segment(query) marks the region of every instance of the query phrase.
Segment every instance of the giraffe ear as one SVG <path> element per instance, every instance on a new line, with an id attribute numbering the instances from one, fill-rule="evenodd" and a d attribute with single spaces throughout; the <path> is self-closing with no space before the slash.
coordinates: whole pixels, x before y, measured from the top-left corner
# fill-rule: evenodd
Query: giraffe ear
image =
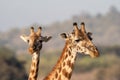
<path id="1" fill-rule="evenodd" d="M 44 36 L 46 37 L 42 37 L 42 41 L 44 42 L 48 42 L 52 37 L 53 36 Z"/>
<path id="2" fill-rule="evenodd" d="M 88 32 L 87 35 L 90 40 L 92 40 L 92 36 L 91 38 L 92 34 L 91 32 Z"/>
<path id="3" fill-rule="evenodd" d="M 29 43 L 29 37 L 25 35 L 21 35 L 20 38 L 24 41 Z"/>
<path id="4" fill-rule="evenodd" d="M 67 37 L 66 33 L 63 33 L 59 35 L 64 39 L 68 38 Z"/>

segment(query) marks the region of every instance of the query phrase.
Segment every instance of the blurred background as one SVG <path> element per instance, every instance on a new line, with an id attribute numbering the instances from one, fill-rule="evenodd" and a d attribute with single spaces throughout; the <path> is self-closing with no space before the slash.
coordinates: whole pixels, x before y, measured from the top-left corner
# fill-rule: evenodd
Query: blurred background
<path id="1" fill-rule="evenodd" d="M 73 25 L 72 27 L 73 22 L 77 22 L 80 26 L 80 23 L 84 21 L 86 25 L 86 30 L 91 32 L 94 34 L 92 35 L 94 44 L 98 47 L 101 56 L 98 58 L 92 59 L 88 56 L 84 56 L 78 55 L 74 66 L 75 66 L 73 74 L 71 80 L 120 80 L 120 0 L 90 0 L 92 1 L 86 0 L 42 0 L 44 1 L 38 0 L 4 0 L 0 0 L 0 69 L 0 80 L 27 80 L 31 62 L 31 58 L 32 56 L 28 53 L 27 48 L 28 48 L 28 44 L 23 42 L 20 38 L 19 36 L 22 34 L 29 34 L 29 30 L 31 26 L 33 26 L 37 29 L 38 25 L 43 27 L 42 34 L 44 36 L 52 36 L 53 38 L 48 42 L 43 44 L 43 47 L 41 51 L 39 71 L 39 79 L 42 80 L 52 69 L 55 64 L 56 64 L 57 60 L 61 54 L 65 42 L 59 35 L 64 32 L 68 33 L 72 31 L 73 29 Z"/>

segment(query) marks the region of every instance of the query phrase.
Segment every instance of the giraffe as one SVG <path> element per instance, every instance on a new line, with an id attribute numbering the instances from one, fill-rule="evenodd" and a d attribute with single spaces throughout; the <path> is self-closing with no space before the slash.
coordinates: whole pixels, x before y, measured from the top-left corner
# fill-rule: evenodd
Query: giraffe
<path id="1" fill-rule="evenodd" d="M 100 56 L 99 55 L 99 54 L 98 50 L 94 44 L 92 43 L 92 39 L 91 37 L 92 33 L 90 32 L 86 32 L 85 27 L 85 25 L 83 21 L 81 24 L 80 30 L 78 27 L 76 22 L 74 24 L 73 22 L 74 31 L 73 29 L 72 33 L 69 34 L 63 33 L 61 35 L 62 38 L 65 39 L 66 43 L 65 42 L 65 47 L 64 47 L 61 55 L 57 62 L 57 63 L 52 70 L 44 79 L 45 80 L 70 80 L 73 70 L 74 67 L 74 63 L 76 59 L 78 53 L 86 54 L 91 56 L 92 58 Z"/>
<path id="2" fill-rule="evenodd" d="M 39 65 L 40 50 L 42 49 L 42 42 L 46 42 L 50 40 L 51 38 L 51 36 L 47 37 L 46 35 L 45 37 L 41 36 L 41 32 L 42 28 L 40 27 L 39 27 L 37 32 L 34 32 L 34 27 L 31 27 L 30 31 L 30 35 L 28 36 L 24 35 L 20 36 L 22 40 L 25 40 L 23 41 L 28 42 L 29 46 L 28 50 L 29 52 L 32 56 L 32 61 L 30 69 L 30 71 L 29 75 L 28 80 L 37 80 Z"/>

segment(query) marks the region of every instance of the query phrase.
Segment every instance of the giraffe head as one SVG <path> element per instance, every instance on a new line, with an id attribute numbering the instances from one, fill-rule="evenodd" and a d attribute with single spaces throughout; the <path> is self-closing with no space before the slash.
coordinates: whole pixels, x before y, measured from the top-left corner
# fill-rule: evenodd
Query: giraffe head
<path id="1" fill-rule="evenodd" d="M 99 55 L 98 49 L 96 47 L 92 42 L 92 38 L 91 37 L 92 33 L 88 32 L 87 33 L 85 29 L 85 25 L 82 21 L 81 26 L 82 27 L 78 28 L 77 23 L 73 23 L 74 30 L 73 31 L 71 34 L 62 33 L 61 35 L 63 39 L 64 38 L 65 39 L 67 44 L 68 44 L 70 48 L 72 48 L 74 52 L 79 53 L 81 53 L 89 55 L 92 57 L 98 57 Z"/>
<path id="2" fill-rule="evenodd" d="M 50 40 L 51 38 L 51 36 L 47 37 L 46 35 L 45 37 L 41 36 L 41 32 L 42 28 L 40 27 L 39 27 L 37 32 L 34 32 L 34 27 L 31 27 L 30 30 L 30 35 L 28 36 L 24 35 L 20 36 L 25 42 L 28 42 L 29 46 L 29 48 L 28 49 L 31 54 L 32 54 L 36 51 L 40 50 L 42 47 L 42 42 L 46 42 Z"/>

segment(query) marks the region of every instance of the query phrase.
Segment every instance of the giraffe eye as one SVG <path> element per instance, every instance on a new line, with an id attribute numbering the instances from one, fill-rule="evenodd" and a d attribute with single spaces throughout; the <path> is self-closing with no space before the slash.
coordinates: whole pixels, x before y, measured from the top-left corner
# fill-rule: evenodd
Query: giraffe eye
<path id="1" fill-rule="evenodd" d="M 76 41 L 75 39 L 75 42 L 79 42 L 80 40 L 81 39 L 77 39 Z"/>
<path id="2" fill-rule="evenodd" d="M 74 41 L 77 42 L 78 42 L 83 40 L 84 38 L 83 37 L 79 37 L 79 38 Z"/>

